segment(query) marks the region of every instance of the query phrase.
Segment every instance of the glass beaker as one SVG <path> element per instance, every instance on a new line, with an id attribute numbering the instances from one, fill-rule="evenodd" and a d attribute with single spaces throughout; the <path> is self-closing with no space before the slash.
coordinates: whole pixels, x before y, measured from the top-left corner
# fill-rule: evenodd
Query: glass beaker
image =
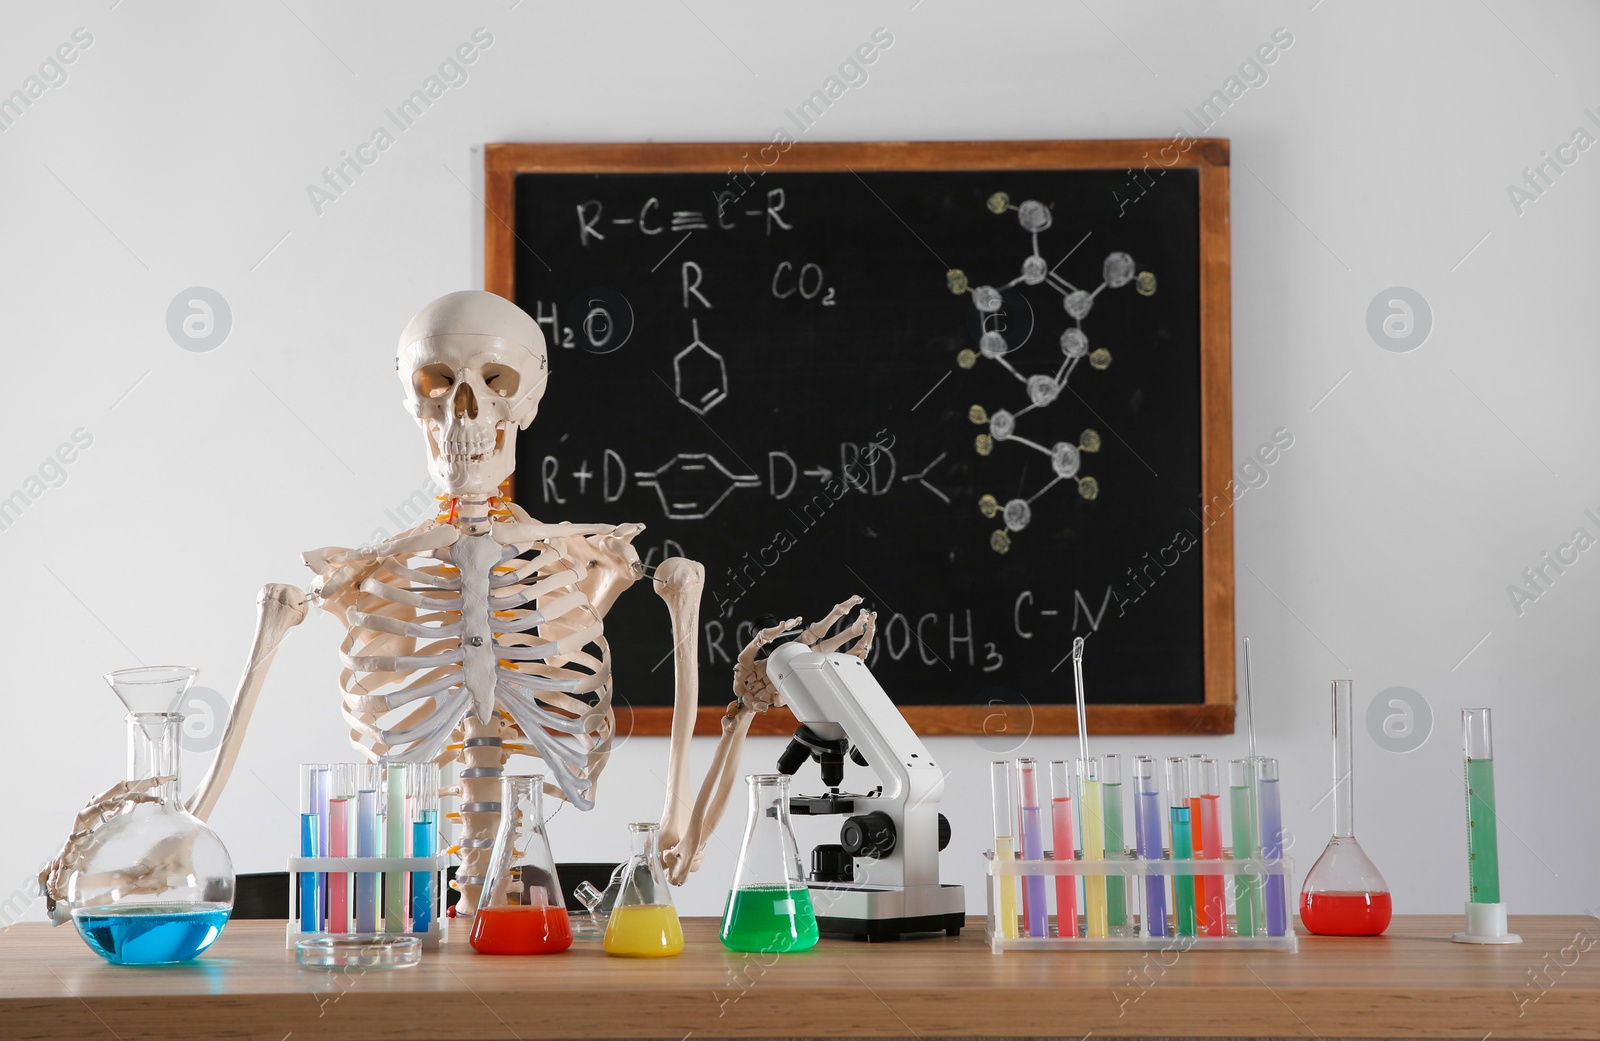
<path id="1" fill-rule="evenodd" d="M 819 931 L 790 818 L 788 795 L 789 775 L 757 774 L 746 776 L 749 792 L 749 813 L 737 868 L 722 922 L 720 936 L 722 943 L 733 951 L 780 953 L 808 950 L 818 942 Z"/>
<path id="2" fill-rule="evenodd" d="M 166 666 L 119 670 L 104 677 L 129 711 L 127 781 L 163 780 L 129 800 L 117 815 L 97 829 L 78 853 L 67 881 L 67 902 L 77 932 L 95 952 L 113 964 L 150 965 L 190 961 L 208 948 L 221 934 L 233 907 L 235 878 L 229 854 L 217 835 L 184 808 L 178 777 L 183 715 L 177 708 L 198 671 L 188 667 Z"/>
<path id="3" fill-rule="evenodd" d="M 1321 935 L 1365 936 L 1382 934 L 1392 917 L 1392 902 L 1388 885 L 1355 838 L 1353 829 L 1352 774 L 1353 767 L 1351 681 L 1332 681 L 1333 718 L 1334 832 L 1326 848 L 1307 875 L 1301 891 L 1300 912 L 1303 924 L 1310 932 Z"/>
<path id="4" fill-rule="evenodd" d="M 622 883 L 607 923 L 602 945 L 608 954 L 631 957 L 655 957 L 675 955 L 683 950 L 682 930 L 659 859 L 657 846 L 659 825 L 647 822 L 630 824 L 630 859 L 624 867 Z"/>
<path id="5" fill-rule="evenodd" d="M 573 937 L 545 827 L 542 811 L 543 775 L 507 775 L 502 778 L 502 814 L 470 936 L 470 944 L 478 953 L 516 955 L 556 953 L 570 948 Z"/>

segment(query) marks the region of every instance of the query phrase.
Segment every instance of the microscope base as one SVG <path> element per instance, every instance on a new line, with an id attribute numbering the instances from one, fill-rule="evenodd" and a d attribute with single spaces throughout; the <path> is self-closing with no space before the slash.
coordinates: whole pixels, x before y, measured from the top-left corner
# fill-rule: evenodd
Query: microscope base
<path id="1" fill-rule="evenodd" d="M 868 888 L 812 883 L 810 887 L 821 935 L 833 937 L 862 939 L 876 942 L 936 934 L 958 936 L 966 921 L 963 886 L 955 885 L 926 886 L 909 889 Z"/>

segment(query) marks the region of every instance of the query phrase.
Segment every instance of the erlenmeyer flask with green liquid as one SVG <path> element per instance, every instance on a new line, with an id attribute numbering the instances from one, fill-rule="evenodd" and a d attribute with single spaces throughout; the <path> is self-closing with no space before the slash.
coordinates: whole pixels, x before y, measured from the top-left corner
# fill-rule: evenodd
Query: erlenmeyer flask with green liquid
<path id="1" fill-rule="evenodd" d="M 743 952 L 783 953 L 807 950 L 818 942 L 819 931 L 791 824 L 788 797 L 789 776 L 780 774 L 747 775 L 750 799 L 748 819 L 732 890 L 728 898 L 721 929 L 721 942 L 730 949 Z"/>

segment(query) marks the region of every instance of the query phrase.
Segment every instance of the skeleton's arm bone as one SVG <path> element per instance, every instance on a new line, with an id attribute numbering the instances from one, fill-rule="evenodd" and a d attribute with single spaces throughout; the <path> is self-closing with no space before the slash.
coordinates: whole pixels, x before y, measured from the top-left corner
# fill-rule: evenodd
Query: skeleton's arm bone
<path id="1" fill-rule="evenodd" d="M 744 703 L 722 720 L 722 734 L 710 769 L 692 806 L 687 798 L 689 746 L 698 709 L 698 619 L 705 570 L 699 563 L 681 558 L 667 558 L 655 570 L 656 590 L 668 606 L 674 636 L 676 689 L 665 802 L 660 832 L 663 864 L 670 882 L 681 885 L 698 865 L 706 841 L 723 814 L 740 761 L 740 753 L 755 709 Z"/>
<path id="2" fill-rule="evenodd" d="M 289 629 L 303 620 L 307 611 L 307 597 L 303 590 L 288 584 L 267 584 L 257 597 L 258 617 L 256 631 L 244 671 L 234 697 L 220 746 L 208 770 L 187 803 L 189 811 L 202 820 L 207 819 L 226 783 L 237 758 L 255 703 L 282 638 Z"/>

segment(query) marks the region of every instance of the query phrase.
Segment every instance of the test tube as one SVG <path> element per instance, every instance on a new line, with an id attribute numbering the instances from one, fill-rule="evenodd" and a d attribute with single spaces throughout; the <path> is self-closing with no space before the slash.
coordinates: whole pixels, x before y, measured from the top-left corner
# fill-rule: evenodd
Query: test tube
<path id="1" fill-rule="evenodd" d="M 1122 790 L 1122 772 L 1120 756 L 1116 754 L 1103 754 L 1100 758 L 1100 776 L 1102 807 L 1104 822 L 1104 848 L 1107 859 L 1119 861 L 1125 859 L 1124 819 Z M 1106 879 L 1107 919 L 1110 932 L 1114 935 L 1120 935 L 1127 924 L 1126 897 L 1126 880 L 1124 876 L 1107 874 Z"/>
<path id="2" fill-rule="evenodd" d="M 1053 839 L 1053 856 L 1056 861 L 1075 861 L 1074 830 L 1070 764 L 1062 759 L 1050 763 L 1052 795 L 1051 811 Z M 1078 923 L 1077 876 L 1063 874 L 1056 876 L 1057 918 L 1057 935 L 1061 937 L 1075 937 L 1079 935 Z"/>
<path id="3" fill-rule="evenodd" d="M 385 855 L 389 857 L 404 857 L 408 826 L 408 816 L 406 810 L 406 763 L 391 763 L 386 766 L 386 788 Z M 385 872 L 384 891 L 384 914 L 386 931 L 392 933 L 404 933 L 407 924 L 406 873 L 397 871 Z"/>
<path id="4" fill-rule="evenodd" d="M 1215 759 L 1202 757 L 1198 760 L 1199 796 L 1197 800 L 1191 797 L 1191 805 L 1198 801 L 1200 813 L 1201 846 L 1195 850 L 1196 859 L 1221 860 L 1223 849 L 1221 834 L 1220 797 L 1221 786 L 1219 762 Z M 1202 931 L 1207 936 L 1217 937 L 1226 936 L 1226 890 L 1225 877 L 1221 875 L 1207 875 L 1197 877 L 1196 892 L 1197 909 Z M 1200 877 L 1205 881 L 1205 902 L 1200 902 Z"/>
<path id="5" fill-rule="evenodd" d="M 322 814 L 317 811 L 318 796 L 326 793 L 327 766 L 323 764 L 303 764 L 301 771 L 300 798 L 300 856 L 305 857 L 319 857 L 324 855 L 321 836 L 325 833 Z M 299 919 L 301 932 L 310 933 L 321 931 L 323 903 L 322 882 L 317 872 L 300 872 L 299 877 Z"/>
<path id="6" fill-rule="evenodd" d="M 1015 860 L 1015 845 L 1014 840 L 1015 820 L 1011 811 L 1011 769 L 1008 761 L 991 762 L 991 780 L 993 805 L 994 851 L 996 863 L 1003 864 Z M 1015 938 L 1018 934 L 1016 880 L 1015 875 L 997 875 L 994 881 L 999 893 L 997 913 L 1002 937 Z"/>
<path id="7" fill-rule="evenodd" d="M 408 802 L 411 806 L 411 855 L 417 857 L 432 857 L 436 855 L 439 776 L 439 766 L 433 763 L 414 764 L 408 772 L 408 782 L 411 792 Z M 432 929 L 435 873 L 431 871 L 418 871 L 411 874 L 411 931 L 424 934 Z"/>
<path id="8" fill-rule="evenodd" d="M 1193 859 L 1191 816 L 1187 779 L 1188 768 L 1184 757 L 1169 757 L 1166 761 L 1166 783 L 1171 825 L 1171 853 L 1174 864 Z M 1194 876 L 1190 874 L 1173 874 L 1174 913 L 1177 936 L 1193 936 L 1197 934 Z"/>
<path id="9" fill-rule="evenodd" d="M 1234 859 L 1243 859 L 1257 855 L 1260 845 L 1257 835 L 1253 793 L 1254 765 L 1250 759 L 1232 759 L 1229 764 L 1230 805 Z M 1265 925 L 1262 904 L 1261 877 L 1242 873 L 1234 876 L 1236 912 L 1236 935 L 1244 937 L 1257 935 Z"/>
<path id="10" fill-rule="evenodd" d="M 356 815 L 356 856 L 361 857 L 374 857 L 380 855 L 378 819 L 380 768 L 375 764 L 361 764 L 358 768 Z M 377 932 L 378 902 L 378 873 L 369 871 L 356 872 L 355 889 L 355 907 L 356 933 L 371 934 Z"/>
<path id="11" fill-rule="evenodd" d="M 1203 856 L 1204 846 L 1202 828 L 1201 795 L 1202 789 L 1201 766 L 1203 754 L 1192 754 L 1186 758 L 1188 794 L 1189 798 L 1190 846 L 1193 855 L 1197 860 Z M 1195 875 L 1194 888 L 1198 922 L 1201 933 L 1205 931 L 1205 920 L 1204 909 L 1207 905 L 1207 876 Z"/>
<path id="12" fill-rule="evenodd" d="M 350 831 L 353 821 L 352 807 L 356 792 L 356 764 L 333 764 L 330 772 L 329 791 L 329 814 L 327 855 L 331 857 L 346 857 L 350 855 Z M 327 878 L 327 930 L 333 933 L 349 932 L 349 897 L 350 875 L 345 872 L 329 872 Z"/>
<path id="13" fill-rule="evenodd" d="M 1083 860 L 1087 862 L 1104 860 L 1104 827 L 1103 796 L 1097 761 L 1092 758 L 1079 758 L 1076 764 L 1078 772 Z M 1088 937 L 1093 938 L 1106 938 L 1109 934 L 1105 874 L 1085 874 L 1085 900 Z"/>
<path id="14" fill-rule="evenodd" d="M 1256 761 L 1258 789 L 1257 803 L 1260 820 L 1263 859 L 1269 862 L 1282 860 L 1283 842 L 1278 759 L 1260 756 Z M 1268 937 L 1286 936 L 1288 911 L 1285 896 L 1285 877 L 1280 874 L 1266 876 L 1264 889 L 1266 930 Z"/>
<path id="15" fill-rule="evenodd" d="M 1021 758 L 1016 761 L 1022 854 L 1023 861 L 1040 861 L 1044 859 L 1036 761 L 1032 758 Z M 1048 936 L 1046 886 L 1044 876 L 1037 874 L 1023 876 L 1024 914 L 1028 935 L 1036 937 Z"/>
<path id="16" fill-rule="evenodd" d="M 1150 756 L 1133 757 L 1135 828 L 1139 858 L 1146 861 L 1161 861 L 1163 857 L 1162 826 L 1162 810 L 1154 762 Z M 1143 917 L 1143 931 L 1146 936 L 1163 937 L 1167 935 L 1166 899 L 1165 883 L 1161 876 L 1152 874 L 1145 877 Z"/>
<path id="17" fill-rule="evenodd" d="M 1469 872 L 1469 902 L 1479 904 L 1500 904 L 1497 829 L 1490 710 L 1485 708 L 1463 710 L 1467 831 Z"/>

